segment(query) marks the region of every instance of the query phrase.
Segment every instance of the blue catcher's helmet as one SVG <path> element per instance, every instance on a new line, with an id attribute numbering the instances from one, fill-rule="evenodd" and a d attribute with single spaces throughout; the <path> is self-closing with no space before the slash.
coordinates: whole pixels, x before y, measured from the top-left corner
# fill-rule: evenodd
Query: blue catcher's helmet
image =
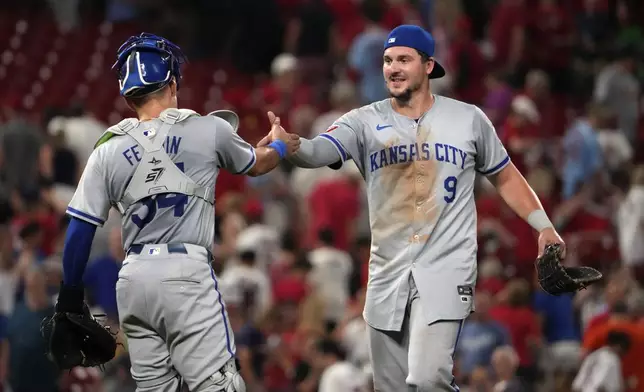
<path id="1" fill-rule="evenodd" d="M 139 97 L 159 90 L 169 84 L 174 76 L 178 88 L 181 77 L 180 65 L 187 60 L 179 47 L 165 38 L 147 33 L 141 33 L 140 35 L 131 37 L 121 45 L 117 52 L 117 61 L 112 67 L 118 74 L 120 94 L 125 97 Z"/>

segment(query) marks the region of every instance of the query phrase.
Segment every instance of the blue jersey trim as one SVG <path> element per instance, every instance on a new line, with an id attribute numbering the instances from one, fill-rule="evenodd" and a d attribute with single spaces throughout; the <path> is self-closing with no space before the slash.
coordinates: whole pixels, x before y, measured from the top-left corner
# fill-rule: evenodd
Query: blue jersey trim
<path id="1" fill-rule="evenodd" d="M 256 155 L 255 151 L 253 147 L 250 147 L 251 153 L 252 154 L 250 162 L 239 172 L 236 174 L 244 174 L 251 169 L 254 165 L 256 161 Z"/>
<path id="2" fill-rule="evenodd" d="M 232 357 L 236 356 L 232 349 L 230 334 L 228 327 L 228 322 L 226 314 L 225 307 L 223 302 L 221 293 L 218 289 L 218 283 L 213 269 L 210 265 L 211 276 L 213 280 L 215 290 L 218 296 L 218 301 L 221 307 L 221 314 L 223 319 L 225 331 L 226 338 L 226 342 L 227 350 Z"/>
<path id="3" fill-rule="evenodd" d="M 480 174 L 487 175 L 493 174 L 501 169 L 508 164 L 510 160 L 510 156 L 506 156 L 502 161 L 491 169 L 490 169 L 486 171 L 479 171 Z"/>
<path id="4" fill-rule="evenodd" d="M 66 212 L 67 214 L 85 221 L 99 226 L 103 226 L 104 222 L 105 221 L 101 219 L 96 217 L 68 206 Z"/>
<path id="5" fill-rule="evenodd" d="M 341 144 L 336 138 L 331 135 L 327 133 L 323 133 L 318 136 L 330 141 L 334 144 L 338 151 L 341 157 L 343 162 L 347 160 L 347 154 L 344 148 Z"/>

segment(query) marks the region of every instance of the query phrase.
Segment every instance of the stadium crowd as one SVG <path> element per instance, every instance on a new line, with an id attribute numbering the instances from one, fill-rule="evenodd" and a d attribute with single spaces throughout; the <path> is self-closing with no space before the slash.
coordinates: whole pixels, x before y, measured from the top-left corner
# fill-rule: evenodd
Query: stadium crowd
<path id="1" fill-rule="evenodd" d="M 381 74 L 382 44 L 390 28 L 403 23 L 423 24 L 437 39 L 437 57 L 448 71 L 445 78 L 432 81 L 433 92 L 479 105 L 491 119 L 515 162 L 538 194 L 568 246 L 566 264 L 595 266 L 606 274 L 602 283 L 572 296 L 549 297 L 534 280 L 533 263 L 537 253 L 535 232 L 508 209 L 485 179 L 477 181 L 479 240 L 479 272 L 475 311 L 464 325 L 455 356 L 456 378 L 462 392 L 529 392 L 644 391 L 644 133 L 641 62 L 644 45 L 644 3 L 637 0 L 345 0 L 180 1 L 108 0 L 93 2 L 32 0 L 0 7 L 2 19 L 0 80 L 16 45 L 10 39 L 39 17 L 55 20 L 58 31 L 73 32 L 92 22 L 117 30 L 122 24 L 169 37 L 188 51 L 191 59 L 225 61 L 228 71 L 208 74 L 228 87 L 209 91 L 206 105 L 194 97 L 201 81 L 187 78 L 197 65 L 187 64 L 179 105 L 201 111 L 230 107 L 242 116 L 241 135 L 255 143 L 270 129 L 265 111 L 277 112 L 287 130 L 310 138 L 324 131 L 345 111 L 387 97 Z M 286 161 L 278 170 L 254 179 L 222 172 L 216 187 L 215 267 L 234 332 L 242 373 L 251 392 L 351 392 L 372 390 L 364 320 L 361 315 L 368 272 L 370 239 L 365 192 L 360 174 L 352 164 L 341 170 L 292 168 Z M 42 318 L 51 314 L 62 272 L 61 255 L 67 221 L 64 211 L 95 142 L 105 128 L 129 113 L 112 106 L 93 111 L 80 93 L 42 107 L 8 89 L 0 98 L 0 392 L 135 391 L 129 372 L 126 341 L 105 371 L 80 368 L 63 374 L 47 360 L 39 330 Z M 90 305 L 118 330 L 115 284 L 124 253 L 120 241 L 120 216 L 116 210 L 97 234 L 85 278 Z M 106 68 L 99 71 L 116 93 L 116 79 Z"/>

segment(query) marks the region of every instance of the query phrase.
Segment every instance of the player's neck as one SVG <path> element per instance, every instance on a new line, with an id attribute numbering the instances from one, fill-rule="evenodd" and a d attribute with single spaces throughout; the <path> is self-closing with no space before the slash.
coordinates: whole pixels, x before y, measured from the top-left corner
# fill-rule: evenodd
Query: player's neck
<path id="1" fill-rule="evenodd" d="M 157 101 L 154 100 L 147 103 L 137 110 L 137 115 L 140 121 L 148 121 L 159 117 L 162 112 L 168 108 L 164 105 Z"/>
<path id="2" fill-rule="evenodd" d="M 402 115 L 415 119 L 419 118 L 432 107 L 435 101 L 434 96 L 429 89 L 427 92 L 418 92 L 412 95 L 411 99 L 409 101 L 405 102 L 392 98 L 392 105 L 395 111 Z"/>

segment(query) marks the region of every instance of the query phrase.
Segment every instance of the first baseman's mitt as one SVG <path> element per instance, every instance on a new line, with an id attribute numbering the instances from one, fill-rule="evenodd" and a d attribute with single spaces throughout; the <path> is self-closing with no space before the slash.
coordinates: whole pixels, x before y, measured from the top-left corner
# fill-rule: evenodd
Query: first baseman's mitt
<path id="1" fill-rule="evenodd" d="M 77 296 L 78 292 L 70 296 L 68 291 L 62 287 L 54 315 L 44 319 L 41 325 L 41 333 L 46 343 L 48 358 L 61 369 L 71 369 L 77 366 L 90 367 L 103 365 L 114 358 L 117 346 L 115 335 L 106 327 L 100 324 L 90 312 L 86 304 L 81 299 L 80 306 L 76 300 L 69 299 Z"/>
<path id="2" fill-rule="evenodd" d="M 557 296 L 566 293 L 573 293 L 601 280 L 602 276 L 601 272 L 593 268 L 584 266 L 578 267 L 564 267 L 561 265 L 562 257 L 561 252 L 562 250 L 559 244 L 551 244 L 546 247 L 543 255 L 536 260 L 536 267 L 539 283 L 543 290 L 552 295 Z"/>

